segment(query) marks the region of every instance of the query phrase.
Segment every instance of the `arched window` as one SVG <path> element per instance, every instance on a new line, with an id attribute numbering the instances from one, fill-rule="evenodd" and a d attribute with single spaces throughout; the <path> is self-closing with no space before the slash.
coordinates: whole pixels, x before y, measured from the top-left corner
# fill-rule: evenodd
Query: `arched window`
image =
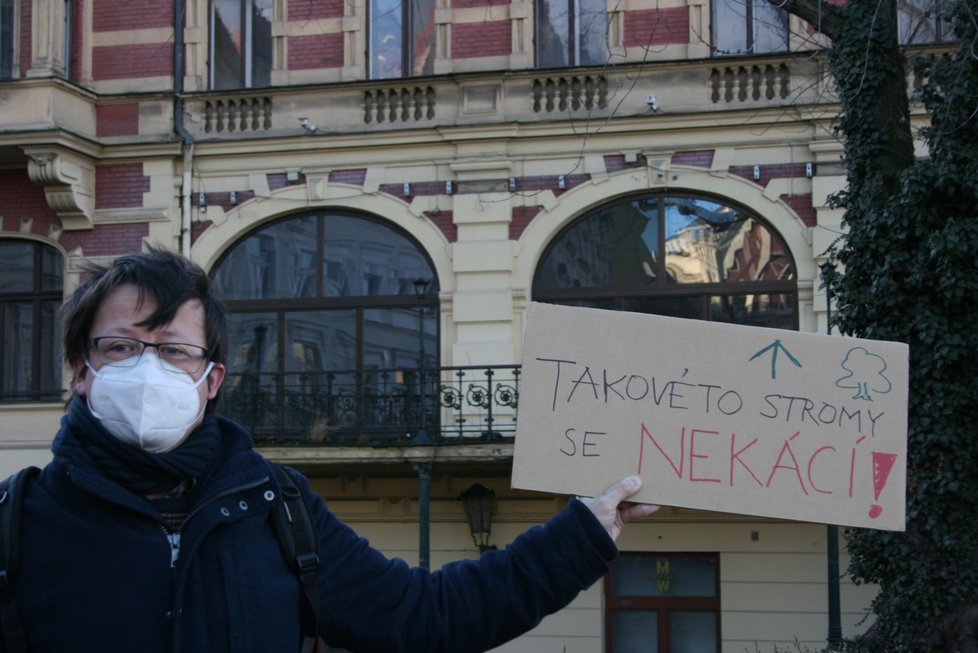
<path id="1" fill-rule="evenodd" d="M 0 331 L 2 335 L 0 346 L 0 400 L 7 402 L 21 402 L 60 401 L 62 397 L 62 363 L 58 311 L 63 299 L 63 257 L 56 248 L 36 241 L 16 239 L 1 239 L 0 244 Z"/>
<path id="2" fill-rule="evenodd" d="M 415 241 L 394 227 L 367 216 L 346 213 L 318 212 L 279 220 L 252 233 L 232 247 L 215 268 L 213 277 L 230 310 L 229 377 L 225 383 L 223 412 L 251 429 L 259 439 L 305 439 L 339 441 L 346 435 L 388 429 L 403 436 L 405 421 L 413 418 L 405 406 L 417 392 L 418 369 L 438 367 L 437 279 L 430 261 Z M 420 301 L 414 285 L 419 278 L 432 282 Z"/>
<path id="3" fill-rule="evenodd" d="M 617 201 L 592 211 L 573 222 L 555 238 L 543 255 L 534 280 L 533 297 L 535 301 L 791 329 L 797 329 L 797 283 L 794 263 L 782 238 L 765 222 L 739 207 L 715 198 L 671 193 L 655 193 Z"/>

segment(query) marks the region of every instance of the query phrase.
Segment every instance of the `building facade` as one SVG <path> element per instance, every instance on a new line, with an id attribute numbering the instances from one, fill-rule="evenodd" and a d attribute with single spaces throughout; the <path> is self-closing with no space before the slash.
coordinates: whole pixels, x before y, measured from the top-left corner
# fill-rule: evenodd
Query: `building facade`
<path id="1" fill-rule="evenodd" d="M 829 125 L 837 110 L 816 30 L 764 2 L 736 0 L 403 0 L 194 0 L 111 2 L 107 0 L 0 0 L 0 465 L 0 473 L 46 461 L 70 382 L 58 352 L 57 306 L 81 279 L 83 265 L 154 245 L 183 251 L 211 273 L 232 311 L 231 355 L 222 411 L 249 427 L 267 455 L 305 471 L 333 510 L 385 553 L 432 566 L 479 553 L 459 497 L 473 486 L 495 492 L 490 545 L 499 546 L 558 510 L 566 498 L 511 489 L 509 479 L 518 406 L 521 333 L 528 302 L 544 301 L 826 333 L 828 320 L 817 268 L 829 244 L 841 234 L 840 215 L 827 201 L 844 183 L 840 146 Z M 830 538 L 825 526 L 669 508 L 626 531 L 613 575 L 502 651 L 628 652 L 655 640 L 658 650 L 735 653 L 821 647 L 833 622 L 827 564 Z M 872 590 L 843 581 L 839 628 L 846 637 L 865 630 Z M 916 20 L 919 1 L 903 5 L 907 43 L 941 41 L 940 23 Z"/>

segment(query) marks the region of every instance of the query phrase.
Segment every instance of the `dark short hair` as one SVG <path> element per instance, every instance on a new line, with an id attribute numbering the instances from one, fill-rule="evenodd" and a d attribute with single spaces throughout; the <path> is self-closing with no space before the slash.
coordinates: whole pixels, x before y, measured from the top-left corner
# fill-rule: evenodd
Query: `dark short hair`
<path id="1" fill-rule="evenodd" d="M 225 363 L 227 352 L 227 313 L 223 304 L 216 295 L 209 278 L 203 269 L 182 255 L 162 248 L 150 247 L 148 251 L 128 254 L 118 258 L 108 265 L 90 265 L 83 268 L 83 273 L 88 275 L 61 308 L 62 337 L 66 361 L 73 367 L 85 361 L 90 342 L 90 332 L 97 310 L 108 295 L 121 286 L 130 284 L 138 288 L 140 303 L 148 296 L 155 300 L 158 308 L 138 325 L 154 330 L 171 322 L 179 309 L 188 301 L 199 300 L 203 306 L 206 343 L 210 360 L 216 363 Z M 207 405 L 210 413 L 217 403 L 216 399 Z"/>

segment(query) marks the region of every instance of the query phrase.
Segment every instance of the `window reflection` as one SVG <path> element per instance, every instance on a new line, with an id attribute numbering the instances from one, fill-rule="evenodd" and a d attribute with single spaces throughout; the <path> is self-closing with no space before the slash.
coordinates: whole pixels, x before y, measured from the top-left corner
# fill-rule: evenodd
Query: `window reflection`
<path id="1" fill-rule="evenodd" d="M 558 239 L 544 257 L 538 272 L 537 285 L 548 288 L 590 288 L 609 285 L 644 286 L 655 280 L 658 274 L 657 200 L 653 199 L 627 202 L 600 209 L 588 217 L 577 222 Z"/>
<path id="2" fill-rule="evenodd" d="M 696 319 L 713 320 L 787 328 L 796 328 L 796 270 L 784 240 L 760 218 L 721 200 L 689 195 L 656 193 L 647 196 L 614 202 L 583 215 L 556 237 L 542 256 L 533 285 L 534 300 Z"/>
<path id="3" fill-rule="evenodd" d="M 405 234 L 380 221 L 357 215 L 318 213 L 280 220 L 256 231 L 230 249 L 213 273 L 215 285 L 226 299 L 231 315 L 229 367 L 223 413 L 249 427 L 260 439 L 301 437 L 318 442 L 330 441 L 369 429 L 404 437 L 419 416 L 420 352 L 423 347 L 427 369 L 438 367 L 437 276 L 421 249 Z M 428 296 L 422 302 L 416 298 L 413 280 L 421 277 L 433 280 Z"/>

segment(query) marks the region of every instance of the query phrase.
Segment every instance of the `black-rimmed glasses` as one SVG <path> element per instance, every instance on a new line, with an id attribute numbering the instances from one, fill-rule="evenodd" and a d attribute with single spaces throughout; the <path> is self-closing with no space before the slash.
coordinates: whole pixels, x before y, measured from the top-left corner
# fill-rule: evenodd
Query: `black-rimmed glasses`
<path id="1" fill-rule="evenodd" d="M 122 367 L 135 366 L 147 347 L 155 348 L 164 368 L 176 372 L 183 372 L 193 375 L 200 371 L 208 359 L 209 351 L 204 347 L 183 343 L 151 343 L 128 337 L 105 336 L 92 339 L 91 346 L 95 351 L 99 362 L 103 365 Z"/>

